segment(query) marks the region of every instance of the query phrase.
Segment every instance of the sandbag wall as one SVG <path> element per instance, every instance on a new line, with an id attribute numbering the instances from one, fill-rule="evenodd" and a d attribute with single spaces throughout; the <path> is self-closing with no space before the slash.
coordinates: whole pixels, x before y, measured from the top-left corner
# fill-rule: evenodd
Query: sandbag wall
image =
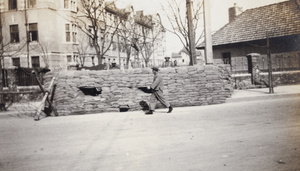
<path id="1" fill-rule="evenodd" d="M 82 71 L 73 71 L 51 72 L 45 75 L 45 88 L 48 85 L 52 77 L 56 75 L 56 86 L 54 98 L 55 104 L 59 115 L 64 115 L 109 112 L 118 112 L 123 106 L 128 106 L 130 111 L 143 109 L 143 101 L 148 102 L 150 95 L 141 91 L 137 87 L 152 85 L 153 77 L 151 68 L 144 68 L 142 69 L 116 70 Z M 165 88 L 164 95 L 174 107 L 185 106 L 196 106 L 224 103 L 227 97 L 231 96 L 233 90 L 230 72 L 227 65 L 194 66 L 169 68 L 161 68 L 159 73 L 163 76 Z M 85 95 L 78 87 L 94 87 L 102 90 L 100 94 L 94 95 Z"/>

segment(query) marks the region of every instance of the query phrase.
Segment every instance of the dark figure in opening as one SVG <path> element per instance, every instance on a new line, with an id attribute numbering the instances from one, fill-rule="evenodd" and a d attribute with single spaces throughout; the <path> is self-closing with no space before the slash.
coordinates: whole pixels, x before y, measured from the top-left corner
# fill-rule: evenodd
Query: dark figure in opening
<path id="1" fill-rule="evenodd" d="M 262 78 L 261 78 L 260 74 L 260 70 L 259 70 L 258 66 L 255 66 L 254 71 L 254 76 L 253 74 L 254 79 L 253 77 L 254 83 L 256 85 L 266 85 L 264 86 L 269 87 L 269 82 L 266 80 Z"/>

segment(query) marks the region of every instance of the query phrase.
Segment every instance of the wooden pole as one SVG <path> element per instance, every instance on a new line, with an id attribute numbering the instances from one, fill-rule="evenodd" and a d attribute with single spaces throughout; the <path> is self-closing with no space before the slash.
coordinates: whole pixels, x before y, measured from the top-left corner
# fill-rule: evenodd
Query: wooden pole
<path id="1" fill-rule="evenodd" d="M 54 113 L 56 117 L 57 115 L 58 117 L 58 114 L 54 105 L 50 100 L 49 97 L 48 97 L 52 89 L 54 83 L 55 77 L 53 77 L 48 88 L 49 91 L 45 91 L 45 90 L 41 84 L 38 78 L 36 73 L 33 71 L 32 73 L 34 74 L 38 82 L 40 88 L 44 95 L 44 96 L 38 109 L 36 113 L 34 121 L 35 120 L 39 120 L 40 115 L 41 111 L 44 106 L 46 101 L 48 102 L 49 106 Z M 53 99 L 53 97 L 50 98 Z M 53 92 L 52 94 L 54 94 Z"/>
<path id="2" fill-rule="evenodd" d="M 48 92 L 46 92 L 42 100 L 38 109 L 34 118 L 35 122 L 36 121 L 40 120 L 40 114 L 42 110 L 43 106 L 44 107 L 46 99 L 48 98 Z"/>
<path id="3" fill-rule="evenodd" d="M 205 42 L 205 54 L 206 64 L 213 64 L 213 56 L 212 43 L 211 26 L 210 8 L 209 0 L 203 0 L 204 6 L 204 20 Z"/>
<path id="4" fill-rule="evenodd" d="M 28 20 L 27 11 L 27 7 L 26 0 L 24 0 L 24 7 L 25 19 L 25 23 L 26 39 L 26 46 L 27 58 L 27 62 L 28 68 L 30 68 L 29 55 L 29 40 L 28 25 Z"/>
<path id="5" fill-rule="evenodd" d="M 187 15 L 188 23 L 188 28 L 189 44 L 190 52 L 190 56 L 191 62 L 190 60 L 190 65 L 194 65 L 198 62 L 196 60 L 195 45 L 195 39 L 194 28 L 192 14 L 191 5 L 192 7 L 192 0 L 186 0 Z"/>
<path id="6" fill-rule="evenodd" d="M 268 32 L 266 33 L 267 39 L 267 48 L 268 64 L 268 70 L 269 86 L 269 92 L 270 94 L 274 93 L 273 85 L 272 70 L 272 63 L 270 49 L 270 43 L 269 36 Z"/>

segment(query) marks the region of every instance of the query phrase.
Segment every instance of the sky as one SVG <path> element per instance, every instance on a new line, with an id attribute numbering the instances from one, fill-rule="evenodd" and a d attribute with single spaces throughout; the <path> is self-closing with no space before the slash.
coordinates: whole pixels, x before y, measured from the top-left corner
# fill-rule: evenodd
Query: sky
<path id="1" fill-rule="evenodd" d="M 214 32 L 221 28 L 228 23 L 229 19 L 228 18 L 228 9 L 234 6 L 235 2 L 238 7 L 242 7 L 243 11 L 249 9 L 267 5 L 282 2 L 288 0 L 209 0 L 210 2 L 211 20 L 211 24 L 212 32 Z M 135 11 L 139 10 L 143 10 L 145 15 L 150 14 L 160 13 L 161 16 L 164 23 L 162 24 L 168 29 L 169 22 L 164 17 L 165 13 L 162 11 L 161 4 L 166 6 L 166 0 L 117 0 L 120 7 L 131 5 L 133 6 Z M 169 32 L 166 32 L 166 43 L 167 41 L 166 49 L 166 56 L 171 56 L 172 52 L 179 52 L 183 46 L 180 41 L 176 36 Z M 185 0 L 177 0 L 180 1 L 185 2 Z M 199 1 L 195 0 L 193 1 Z"/>

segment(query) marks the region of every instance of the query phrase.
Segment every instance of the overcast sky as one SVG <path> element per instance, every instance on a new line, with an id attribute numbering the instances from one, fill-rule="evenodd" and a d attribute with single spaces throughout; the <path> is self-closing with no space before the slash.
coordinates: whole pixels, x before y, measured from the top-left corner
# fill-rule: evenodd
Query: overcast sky
<path id="1" fill-rule="evenodd" d="M 242 7 L 244 11 L 248 9 L 254 8 L 267 5 L 285 1 L 288 1 L 286 0 L 209 0 L 211 4 L 211 22 L 212 32 L 216 31 L 228 23 L 228 8 L 233 7 L 236 2 L 237 6 Z M 163 17 L 164 13 L 161 9 L 161 4 L 165 5 L 167 0 L 117 0 L 120 2 L 118 2 L 121 6 L 125 6 L 130 4 L 134 6 L 135 11 L 140 10 L 144 10 L 145 15 L 146 14 L 152 14 L 159 13 Z M 167 51 L 166 56 L 170 56 L 172 52 L 179 52 L 182 48 L 183 47 L 178 38 L 173 35 L 172 34 L 167 32 Z M 184 2 L 186 1 L 184 0 L 180 0 Z M 168 26 L 164 24 L 167 28 Z M 198 0 L 193 0 L 196 1 Z"/>

